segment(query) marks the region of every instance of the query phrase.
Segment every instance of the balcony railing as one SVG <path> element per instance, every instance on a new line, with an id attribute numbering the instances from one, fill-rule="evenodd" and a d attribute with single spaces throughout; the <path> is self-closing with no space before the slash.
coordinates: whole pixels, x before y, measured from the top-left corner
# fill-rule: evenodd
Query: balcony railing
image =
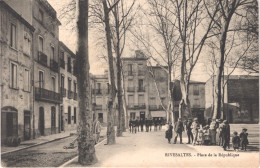
<path id="1" fill-rule="evenodd" d="M 138 76 L 144 76 L 145 75 L 144 71 L 138 71 Z"/>
<path id="2" fill-rule="evenodd" d="M 100 89 L 93 89 L 92 92 L 93 90 L 93 94 L 100 95 L 102 94 L 102 90 Z"/>
<path id="3" fill-rule="evenodd" d="M 61 93 L 62 97 L 66 97 L 66 89 L 61 87 Z"/>
<path id="4" fill-rule="evenodd" d="M 127 91 L 130 92 L 135 92 L 135 87 L 127 87 Z"/>
<path id="5" fill-rule="evenodd" d="M 39 101 L 43 101 L 55 103 L 60 103 L 60 94 L 53 91 L 47 90 L 48 89 L 38 88 L 36 86 L 35 91 L 35 100 Z"/>
<path id="6" fill-rule="evenodd" d="M 143 87 L 138 87 L 138 92 L 145 92 L 145 88 Z"/>
<path id="7" fill-rule="evenodd" d="M 78 97 L 77 93 L 74 92 L 74 98 L 72 99 L 77 100 L 77 95 Z"/>
<path id="8" fill-rule="evenodd" d="M 163 110 L 163 109 L 162 105 L 157 106 L 159 105 L 149 105 L 149 110 L 154 111 Z"/>
<path id="9" fill-rule="evenodd" d="M 133 109 L 131 110 L 138 109 L 145 109 L 146 107 L 147 106 L 143 103 L 138 103 L 140 104 L 128 104 L 127 107 L 129 109 Z"/>
<path id="10" fill-rule="evenodd" d="M 54 61 L 56 60 L 51 59 L 50 62 L 50 69 L 55 72 L 58 72 L 59 70 L 58 62 Z"/>
<path id="11" fill-rule="evenodd" d="M 61 66 L 64 70 L 65 68 L 65 60 L 60 59 L 60 68 Z"/>
<path id="12" fill-rule="evenodd" d="M 68 63 L 67 70 L 67 71 L 71 73 L 71 68 L 72 70 L 71 64 Z"/>
<path id="13" fill-rule="evenodd" d="M 73 99 L 74 95 L 74 93 L 72 91 L 68 90 L 68 99 Z"/>
<path id="14" fill-rule="evenodd" d="M 47 55 L 42 52 L 38 51 L 38 63 L 42 65 L 47 67 Z"/>
<path id="15" fill-rule="evenodd" d="M 95 108 L 97 110 L 102 110 L 102 105 L 96 105 Z"/>

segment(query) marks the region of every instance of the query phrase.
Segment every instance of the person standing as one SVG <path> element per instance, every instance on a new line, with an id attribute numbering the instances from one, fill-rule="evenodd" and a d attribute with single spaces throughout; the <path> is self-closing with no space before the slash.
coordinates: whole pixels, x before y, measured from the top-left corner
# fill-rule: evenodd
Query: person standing
<path id="1" fill-rule="evenodd" d="M 101 129 L 101 124 L 98 120 L 97 118 L 93 123 L 93 133 L 95 137 L 95 144 L 97 144 L 99 142 Z"/>
<path id="2" fill-rule="evenodd" d="M 154 124 L 154 131 L 157 131 L 158 123 L 157 117 L 156 119 L 155 117 Z"/>
<path id="3" fill-rule="evenodd" d="M 149 129 L 150 133 L 152 128 L 153 122 L 152 118 L 151 117 L 149 120 L 149 127 L 150 131 Z"/>
<path id="4" fill-rule="evenodd" d="M 136 131 L 140 132 L 139 131 L 139 127 L 140 123 L 138 117 L 135 121 L 136 129 Z"/>
<path id="5" fill-rule="evenodd" d="M 182 132 L 184 131 L 184 127 L 182 122 L 180 117 L 179 119 L 178 117 L 178 120 L 175 124 L 174 130 L 176 134 L 174 141 L 174 144 L 176 144 L 177 140 L 178 135 L 180 138 L 180 144 L 182 144 Z"/>
<path id="6" fill-rule="evenodd" d="M 197 141 L 198 133 L 199 128 L 200 130 L 200 126 L 198 122 L 198 118 L 194 118 L 194 120 L 191 126 L 193 137 L 193 145 L 195 145 Z"/>
<path id="7" fill-rule="evenodd" d="M 132 132 L 132 118 L 130 118 L 129 123 L 129 128 L 131 134 Z"/>
<path id="8" fill-rule="evenodd" d="M 146 128 L 146 132 L 150 131 L 149 130 L 149 121 L 146 117 L 145 124 Z"/>
<path id="9" fill-rule="evenodd" d="M 142 117 L 140 120 L 141 132 L 143 132 L 144 119 Z"/>
<path id="10" fill-rule="evenodd" d="M 162 126 L 162 121 L 160 117 L 158 121 L 159 126 L 159 130 L 161 130 Z"/>
<path id="11" fill-rule="evenodd" d="M 210 123 L 209 131 L 210 137 L 210 143 L 211 145 L 215 145 L 216 143 L 216 132 L 217 126 L 216 119 L 212 119 Z"/>
<path id="12" fill-rule="evenodd" d="M 222 136 L 223 144 L 223 148 L 225 151 L 228 146 L 229 148 L 230 134 L 230 127 L 227 121 L 228 120 L 224 120 L 223 122 L 222 131 Z"/>
<path id="13" fill-rule="evenodd" d="M 191 129 L 192 121 L 191 119 L 188 119 L 188 122 L 186 124 L 186 128 L 188 139 L 188 143 L 186 144 L 189 144 L 193 142 L 193 135 L 191 130 L 193 129 Z"/>
<path id="14" fill-rule="evenodd" d="M 240 143 L 240 137 L 239 137 L 237 132 L 235 131 L 234 130 L 233 135 L 232 142 L 234 150 L 234 151 L 238 151 Z"/>
<path id="15" fill-rule="evenodd" d="M 246 134 L 247 130 L 248 129 L 244 128 L 242 129 L 242 133 L 240 133 L 240 138 L 242 150 L 245 150 L 245 152 L 248 144 L 249 144 L 248 139 L 248 134 L 247 132 Z"/>
<path id="16" fill-rule="evenodd" d="M 169 123 L 168 128 L 166 131 L 166 136 L 165 136 L 168 140 L 169 145 L 171 142 L 172 137 L 172 133 L 173 125 L 172 127 L 171 123 Z"/>

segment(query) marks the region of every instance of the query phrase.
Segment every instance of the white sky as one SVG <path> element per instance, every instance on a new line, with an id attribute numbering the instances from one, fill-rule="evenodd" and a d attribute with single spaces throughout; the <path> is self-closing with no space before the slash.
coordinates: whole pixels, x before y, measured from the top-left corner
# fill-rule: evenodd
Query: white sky
<path id="1" fill-rule="evenodd" d="M 98 54 L 100 54 L 99 50 L 96 46 L 96 37 L 95 39 L 96 34 L 90 32 L 89 35 L 89 52 L 90 68 L 90 72 L 94 74 L 102 74 L 107 67 L 108 67 L 106 63 L 98 58 Z M 59 28 L 60 32 L 59 30 L 60 41 L 64 42 L 74 53 L 76 51 L 77 37 L 76 32 L 69 29 L 67 29 L 63 22 L 62 24 Z M 192 73 L 191 80 L 199 81 L 203 81 L 205 82 L 209 77 L 209 75 L 206 70 L 205 65 L 205 59 L 204 61 L 202 56 L 196 65 Z M 59 16 L 61 7 L 65 4 L 69 2 L 71 0 L 48 0 L 48 1 L 56 11 L 57 12 L 57 16 Z M 125 58 L 127 52 L 128 56 L 129 58 L 129 55 L 134 55 L 134 50 L 136 49 L 132 46 L 126 46 L 126 50 L 123 54 Z M 241 74 L 241 71 L 237 71 L 232 74 Z M 202 55 L 206 55 L 208 53 L 206 53 L 202 51 Z"/>

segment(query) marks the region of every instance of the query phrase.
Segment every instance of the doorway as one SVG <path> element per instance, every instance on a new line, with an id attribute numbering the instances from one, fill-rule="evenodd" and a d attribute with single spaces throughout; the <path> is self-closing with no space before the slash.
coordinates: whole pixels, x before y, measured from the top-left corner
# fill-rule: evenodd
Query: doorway
<path id="1" fill-rule="evenodd" d="M 140 120 L 143 120 L 144 122 L 145 118 L 145 112 L 140 112 Z"/>
<path id="2" fill-rule="evenodd" d="M 41 107 L 39 109 L 39 129 L 40 135 L 42 135 L 43 137 L 44 133 L 44 126 L 45 128 L 44 123 L 44 109 L 45 108 Z"/>
<path id="3" fill-rule="evenodd" d="M 31 122 L 30 111 L 24 111 L 24 140 L 29 140 L 31 137 L 31 124 L 30 120 Z"/>
<path id="4" fill-rule="evenodd" d="M 98 119 L 100 123 L 103 123 L 103 113 L 98 113 Z"/>
<path id="5" fill-rule="evenodd" d="M 51 109 L 51 134 L 55 134 L 56 132 L 56 110 L 54 106 L 52 106 Z"/>
<path id="6" fill-rule="evenodd" d="M 61 106 L 60 108 L 61 114 L 60 112 L 61 117 L 60 122 L 61 120 L 60 126 L 61 124 L 61 131 L 64 131 L 64 116 L 63 112 L 64 114 L 63 110 L 63 106 Z"/>

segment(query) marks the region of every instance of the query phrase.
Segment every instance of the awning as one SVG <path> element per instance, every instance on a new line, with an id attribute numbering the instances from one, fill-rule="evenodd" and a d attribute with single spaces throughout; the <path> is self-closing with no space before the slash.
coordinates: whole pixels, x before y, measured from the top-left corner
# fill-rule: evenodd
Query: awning
<path id="1" fill-rule="evenodd" d="M 152 118 L 153 117 L 166 117 L 166 112 L 164 111 L 151 111 Z"/>

